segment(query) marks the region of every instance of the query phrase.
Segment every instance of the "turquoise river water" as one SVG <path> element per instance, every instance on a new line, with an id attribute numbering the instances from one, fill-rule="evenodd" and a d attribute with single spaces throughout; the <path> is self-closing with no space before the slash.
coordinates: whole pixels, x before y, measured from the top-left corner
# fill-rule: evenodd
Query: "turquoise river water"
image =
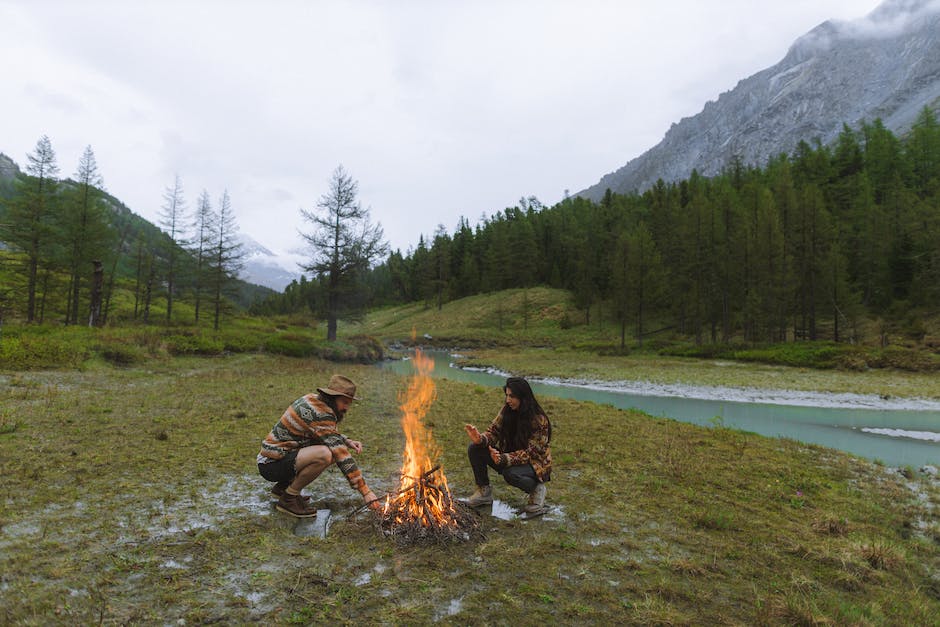
<path id="1" fill-rule="evenodd" d="M 686 386 L 657 386 L 633 382 L 603 382 L 544 380 L 532 378 L 530 382 L 537 397 L 552 396 L 611 405 L 625 409 L 638 409 L 648 414 L 708 426 L 717 424 L 773 437 L 783 437 L 838 449 L 892 466 L 909 466 L 916 469 L 926 465 L 940 465 L 940 403 L 913 399 L 886 399 L 857 395 L 833 395 Z M 445 351 L 425 351 L 436 362 L 432 376 L 494 387 L 494 404 L 498 405 L 502 399 L 499 391 L 509 373 L 475 369 L 460 369 L 451 365 L 454 358 Z M 384 361 L 383 366 L 403 375 L 410 375 L 413 371 L 411 360 Z"/>

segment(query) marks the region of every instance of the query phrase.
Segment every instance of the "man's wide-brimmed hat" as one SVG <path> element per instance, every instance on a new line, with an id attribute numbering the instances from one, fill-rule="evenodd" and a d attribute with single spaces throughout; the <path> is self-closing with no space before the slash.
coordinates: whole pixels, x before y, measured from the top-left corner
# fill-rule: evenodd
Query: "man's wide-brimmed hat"
<path id="1" fill-rule="evenodd" d="M 342 375 L 334 374 L 330 379 L 327 387 L 323 388 L 317 388 L 318 392 L 332 396 L 343 396 L 355 400 L 362 400 L 355 396 L 356 390 L 356 385 L 352 380 L 347 377 Z"/>

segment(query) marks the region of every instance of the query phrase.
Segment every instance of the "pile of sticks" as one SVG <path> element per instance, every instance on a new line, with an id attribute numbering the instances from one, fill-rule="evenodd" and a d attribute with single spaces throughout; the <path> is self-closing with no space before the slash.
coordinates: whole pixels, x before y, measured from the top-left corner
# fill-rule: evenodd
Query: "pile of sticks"
<path id="1" fill-rule="evenodd" d="M 476 513 L 465 504 L 454 499 L 449 490 L 435 478 L 440 466 L 435 467 L 416 478 L 408 477 L 413 480 L 412 484 L 393 495 L 389 501 L 388 509 L 382 515 L 379 525 L 383 533 L 401 544 L 432 543 L 446 543 L 456 541 L 466 541 L 479 534 L 480 520 Z M 431 503 L 439 503 L 446 514 L 445 520 L 439 521 L 431 509 Z M 413 512 L 416 505 L 417 513 Z M 400 498 L 407 494 L 407 498 Z"/>

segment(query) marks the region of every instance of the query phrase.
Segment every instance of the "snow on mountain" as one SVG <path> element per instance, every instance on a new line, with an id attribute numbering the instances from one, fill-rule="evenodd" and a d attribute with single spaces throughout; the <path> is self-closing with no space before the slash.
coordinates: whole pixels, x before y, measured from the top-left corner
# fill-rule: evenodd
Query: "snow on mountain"
<path id="1" fill-rule="evenodd" d="M 242 268 L 238 277 L 245 281 L 270 288 L 280 292 L 284 290 L 291 282 L 300 278 L 301 271 L 294 256 L 276 254 L 259 242 L 246 234 L 240 233 L 238 239 L 242 247 Z"/>

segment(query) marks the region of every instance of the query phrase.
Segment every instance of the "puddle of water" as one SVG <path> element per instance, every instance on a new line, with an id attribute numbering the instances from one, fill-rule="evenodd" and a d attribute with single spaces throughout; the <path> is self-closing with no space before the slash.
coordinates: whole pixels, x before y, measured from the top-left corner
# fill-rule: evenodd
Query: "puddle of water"
<path id="1" fill-rule="evenodd" d="M 521 520 L 543 518 L 547 520 L 556 521 L 563 520 L 565 516 L 561 506 L 547 506 L 547 511 L 544 515 L 538 516 L 524 516 L 522 510 L 513 507 L 505 502 L 495 498 L 490 509 L 483 508 L 479 508 L 481 511 L 489 513 L 493 518 L 506 521 L 519 519 Z"/>
<path id="2" fill-rule="evenodd" d="M 440 620 L 446 617 L 454 616 L 462 611 L 462 598 L 458 597 L 450 600 L 447 606 L 439 609 L 435 612 L 434 619 L 436 621 Z"/>
<path id="3" fill-rule="evenodd" d="M 517 517 L 515 508 L 511 507 L 506 503 L 494 498 L 490 514 L 493 517 L 502 520 L 512 520 Z"/>
<path id="4" fill-rule="evenodd" d="M 2 526 L 2 531 L 4 534 L 14 538 L 21 538 L 25 536 L 39 536 L 42 532 L 42 528 L 39 524 L 29 521 L 19 522 Z"/>
<path id="5" fill-rule="evenodd" d="M 160 567 L 166 569 L 185 569 L 186 567 L 182 564 L 171 559 L 161 564 Z"/>
<path id="6" fill-rule="evenodd" d="M 317 517 L 299 519 L 293 530 L 294 535 L 301 537 L 316 537 L 321 539 L 325 538 L 332 521 L 332 513 L 330 509 L 317 509 Z"/>

